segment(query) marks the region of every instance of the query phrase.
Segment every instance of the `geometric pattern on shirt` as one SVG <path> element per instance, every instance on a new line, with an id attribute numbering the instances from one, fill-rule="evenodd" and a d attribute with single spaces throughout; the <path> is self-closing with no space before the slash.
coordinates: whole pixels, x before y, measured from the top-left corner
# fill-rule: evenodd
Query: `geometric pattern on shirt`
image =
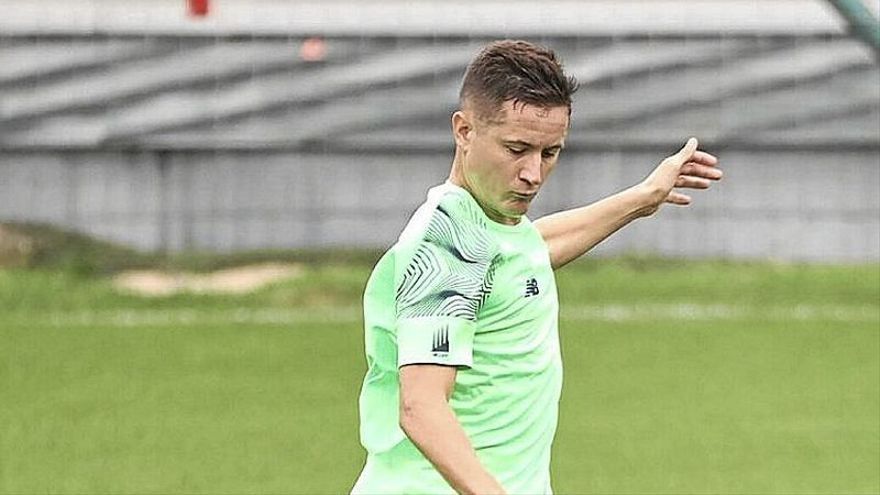
<path id="1" fill-rule="evenodd" d="M 398 316 L 403 318 L 441 316 L 455 317 L 475 321 L 477 313 L 491 292 L 494 276 L 493 261 L 497 252 L 482 218 L 472 214 L 460 219 L 451 218 L 448 210 L 441 204 L 434 211 L 424 235 L 404 273 L 396 294 Z"/>

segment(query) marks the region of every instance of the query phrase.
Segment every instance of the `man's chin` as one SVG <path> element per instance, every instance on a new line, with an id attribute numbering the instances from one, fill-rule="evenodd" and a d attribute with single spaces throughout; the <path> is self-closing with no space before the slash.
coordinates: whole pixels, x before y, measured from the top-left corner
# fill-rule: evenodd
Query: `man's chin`
<path id="1" fill-rule="evenodd" d="M 501 212 L 505 217 L 513 220 L 516 222 L 518 222 L 522 216 L 526 215 L 530 205 L 530 202 L 526 201 L 515 201 L 507 204 L 505 209 Z"/>
<path id="2" fill-rule="evenodd" d="M 516 198 L 506 203 L 507 212 L 520 216 L 526 214 L 531 204 L 531 200 Z"/>
<path id="3" fill-rule="evenodd" d="M 499 223 L 513 225 L 518 223 L 523 215 L 525 215 L 530 205 L 529 201 L 517 199 L 509 200 L 494 208 L 482 208 L 489 218 Z"/>

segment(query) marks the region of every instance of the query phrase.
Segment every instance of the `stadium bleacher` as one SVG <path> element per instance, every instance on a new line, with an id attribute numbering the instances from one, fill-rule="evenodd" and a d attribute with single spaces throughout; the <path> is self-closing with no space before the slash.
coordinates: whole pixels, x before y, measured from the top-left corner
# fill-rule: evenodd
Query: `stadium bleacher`
<path id="1" fill-rule="evenodd" d="M 39 43 L 5 42 L 0 50 L 0 127 L 0 145 L 94 148 L 107 146 L 208 147 L 392 146 L 442 148 L 449 146 L 446 117 L 456 106 L 456 88 L 463 68 L 481 40 L 440 39 L 410 40 L 406 43 L 339 39 L 326 40 L 326 58 L 318 62 L 303 61 L 298 54 L 302 39 L 256 40 L 220 39 L 86 39 L 41 39 Z M 641 146 L 676 140 L 690 123 L 700 120 L 703 139 L 713 143 L 832 145 L 839 142 L 872 147 L 880 130 L 880 69 L 868 49 L 849 37 L 775 37 L 767 39 L 717 36 L 713 38 L 548 39 L 583 85 L 574 110 L 572 146 Z"/>
<path id="2" fill-rule="evenodd" d="M 565 157 L 573 162 L 596 164 L 586 184 L 592 193 L 611 192 L 644 173 L 629 163 L 652 160 L 692 134 L 706 147 L 723 153 L 741 176 L 713 197 L 739 204 L 742 211 L 710 204 L 696 239 L 659 247 L 660 251 L 780 256 L 786 257 L 872 259 L 880 255 L 876 183 L 880 145 L 880 69 L 877 52 L 847 32 L 846 24 L 825 2 L 716 0 L 699 2 L 652 1 L 507 2 L 502 10 L 497 2 L 403 2 L 395 0 L 308 2 L 214 2 L 207 20 L 187 18 L 182 1 L 128 2 L 123 5 L 103 0 L 40 3 L 0 1 L 0 112 L 0 175 L 0 207 L 7 218 L 61 223 L 143 247 L 177 249 L 386 243 L 423 192 L 409 189 L 404 178 L 381 185 L 384 196 L 399 199 L 378 209 L 373 192 L 379 186 L 365 161 L 402 171 L 406 162 L 419 163 L 426 185 L 447 167 L 452 148 L 448 116 L 456 108 L 458 82 L 470 57 L 487 39 L 522 36 L 554 47 L 580 82 Z M 811 191 L 843 174 L 856 180 L 856 190 L 834 189 L 818 213 L 787 193 L 759 199 L 790 223 L 747 227 L 766 232 L 768 241 L 758 249 L 734 228 L 710 232 L 708 218 L 741 226 L 755 221 L 751 189 L 764 187 L 762 177 L 745 172 L 752 162 L 775 162 L 776 191 Z M 302 205 L 286 203 L 288 190 L 274 190 L 268 170 L 284 176 L 359 177 L 359 187 L 346 192 L 345 208 L 338 208 L 341 185 L 311 177 Z M 535 211 L 551 211 L 584 200 L 565 185 L 580 178 L 580 169 L 567 169 Z M 225 194 L 222 208 L 211 195 L 246 183 L 254 186 L 251 196 Z M 29 163 L 65 176 L 83 173 L 88 163 L 89 177 L 51 182 Z M 661 242 L 658 231 L 620 241 L 623 247 Z M 126 190 L 133 179 L 149 186 L 135 205 Z M 846 171 L 831 169 L 829 160 L 847 152 Z M 835 219 L 812 231 L 800 227 L 819 217 Z M 838 241 L 842 231 L 860 236 L 856 245 Z M 237 237 L 217 232 L 242 232 L 257 224 L 259 232 Z M 190 205 L 167 198 L 197 198 Z M 3 184 L 29 184 L 24 192 Z M 802 241 L 785 244 L 791 231 Z M 138 170 L 112 164 L 140 163 Z M 39 198 L 75 198 L 58 203 Z M 148 219 L 129 216 L 146 210 Z M 195 180 L 206 190 L 191 191 Z"/>

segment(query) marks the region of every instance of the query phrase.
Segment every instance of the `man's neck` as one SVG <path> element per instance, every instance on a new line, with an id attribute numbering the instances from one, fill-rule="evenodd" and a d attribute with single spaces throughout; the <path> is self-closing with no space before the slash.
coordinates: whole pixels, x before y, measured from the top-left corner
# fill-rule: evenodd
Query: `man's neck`
<path id="1" fill-rule="evenodd" d="M 456 150 L 449 176 L 447 180 L 451 183 L 468 191 L 473 197 L 473 193 L 466 183 L 463 172 L 463 168 L 461 162 L 461 157 L 457 149 Z"/>
<path id="2" fill-rule="evenodd" d="M 512 218 L 506 217 L 486 206 L 474 192 L 465 179 L 458 152 L 457 151 L 451 168 L 450 175 L 446 181 L 467 191 L 483 211 L 487 217 L 495 222 L 506 225 L 515 225 L 520 222 L 520 218 Z"/>

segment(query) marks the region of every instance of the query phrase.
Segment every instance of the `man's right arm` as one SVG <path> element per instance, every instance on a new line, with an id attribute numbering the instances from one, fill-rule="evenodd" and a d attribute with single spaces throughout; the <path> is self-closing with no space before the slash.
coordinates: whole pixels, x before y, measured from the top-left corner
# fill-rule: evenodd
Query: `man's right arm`
<path id="1" fill-rule="evenodd" d="M 640 184 L 589 205 L 552 214 L 536 220 L 534 224 L 547 245 L 553 269 L 557 269 L 584 254 L 609 236 L 637 218 L 653 215 L 665 202 L 684 206 L 690 204 L 692 198 L 674 190 L 679 187 L 699 189 L 707 189 L 712 181 L 718 181 L 724 174 L 716 167 L 718 160 L 712 154 L 697 150 L 697 139 L 691 138 L 679 152 L 667 158 Z"/>
<path id="2" fill-rule="evenodd" d="M 456 375 L 456 367 L 430 364 L 403 365 L 399 370 L 400 382 L 400 427 L 456 492 L 463 494 L 504 494 L 504 489 L 481 464 L 465 432 L 456 418 L 448 402 L 452 392 Z"/>

